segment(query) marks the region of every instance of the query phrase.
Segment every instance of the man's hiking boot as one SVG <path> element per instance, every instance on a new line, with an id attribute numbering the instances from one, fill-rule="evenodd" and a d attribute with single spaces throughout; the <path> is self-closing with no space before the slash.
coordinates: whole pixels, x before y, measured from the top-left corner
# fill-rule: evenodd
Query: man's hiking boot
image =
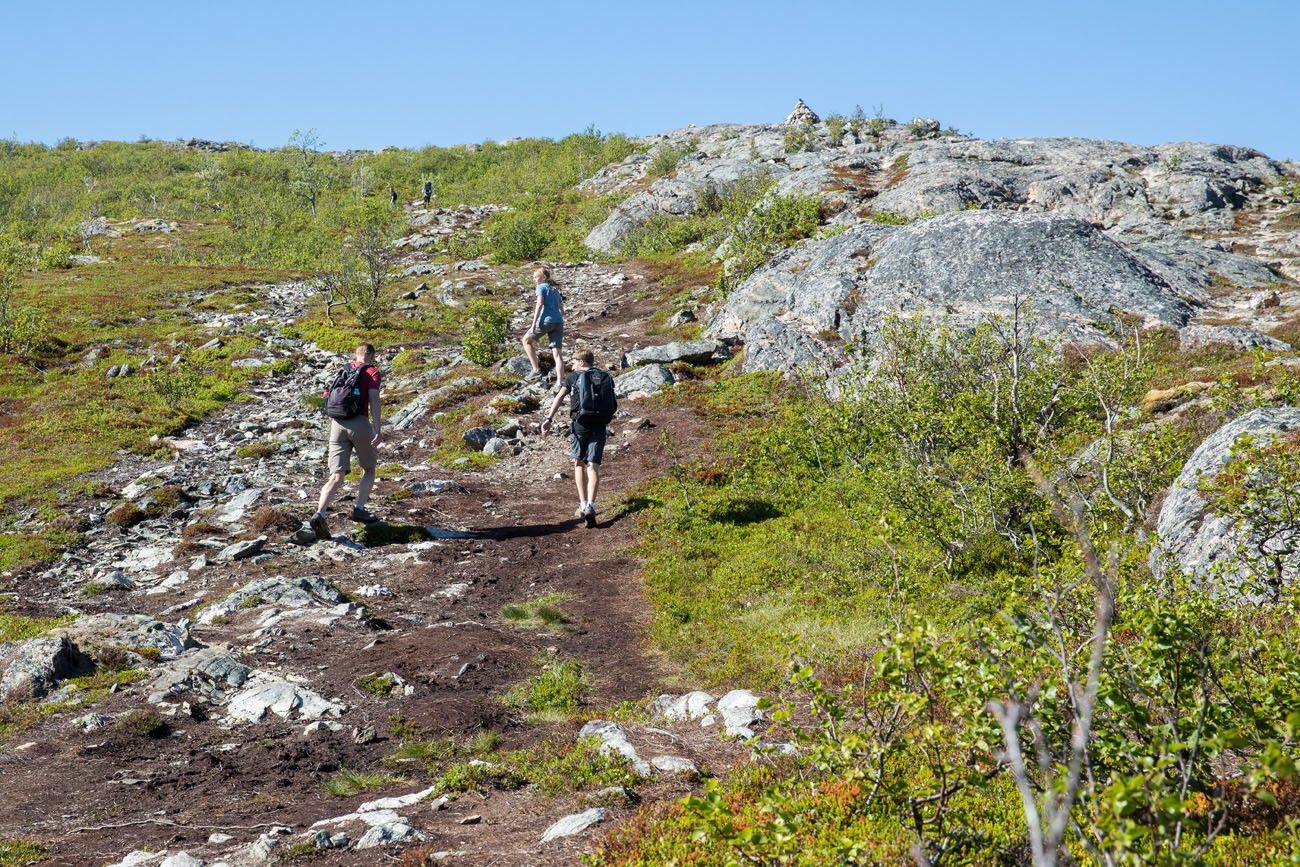
<path id="1" fill-rule="evenodd" d="M 532 370 L 522 378 L 526 382 L 540 381 L 545 379 L 545 373 L 540 369 Z"/>
<path id="2" fill-rule="evenodd" d="M 363 508 L 353 508 L 351 512 L 351 521 L 369 525 L 381 522 L 379 517 L 369 512 Z"/>
<path id="3" fill-rule="evenodd" d="M 308 522 L 309 526 L 318 540 L 328 540 L 332 538 L 328 526 L 327 521 L 324 515 L 317 513 L 312 516 Z"/>
<path id="4" fill-rule="evenodd" d="M 596 519 L 596 511 L 593 505 L 589 505 L 585 508 L 583 516 L 585 519 L 586 528 L 594 528 L 597 526 Z"/>

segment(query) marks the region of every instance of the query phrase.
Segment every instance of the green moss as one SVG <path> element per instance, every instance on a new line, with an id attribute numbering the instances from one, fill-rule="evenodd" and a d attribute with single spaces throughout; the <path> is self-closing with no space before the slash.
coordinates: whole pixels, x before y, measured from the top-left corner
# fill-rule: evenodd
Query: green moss
<path id="1" fill-rule="evenodd" d="M 434 783 L 435 795 L 493 788 L 511 790 L 534 785 L 541 794 L 552 797 L 566 793 L 617 785 L 634 785 L 639 781 L 625 757 L 603 753 L 596 739 L 584 738 L 573 744 L 544 743 L 533 749 L 512 751 L 493 756 L 488 763 L 461 763 L 450 766 Z"/>
<path id="2" fill-rule="evenodd" d="M 76 615 L 67 615 L 55 618 L 34 618 L 16 614 L 0 612 L 0 643 L 23 640 L 42 636 L 57 628 L 68 625 L 76 620 Z"/>

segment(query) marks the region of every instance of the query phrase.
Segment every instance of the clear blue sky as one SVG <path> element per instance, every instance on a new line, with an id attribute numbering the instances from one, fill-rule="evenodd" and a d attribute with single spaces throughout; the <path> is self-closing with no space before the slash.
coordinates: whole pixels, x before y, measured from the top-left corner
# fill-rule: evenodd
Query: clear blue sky
<path id="1" fill-rule="evenodd" d="M 1068 135 L 1111 138 L 1144 144 L 1197 139 L 1252 146 L 1278 158 L 1300 159 L 1300 2 L 1289 0 L 1150 2 L 1146 0 L 859 2 L 531 2 L 221 0 L 201 3 L 11 2 L 4 8 L 0 58 L 0 136 L 30 140 L 206 137 L 281 146 L 294 128 L 316 128 L 328 149 L 448 144 L 524 135 L 559 136 L 594 124 L 602 130 L 646 135 L 694 123 L 781 121 L 798 96 L 822 113 L 878 106 L 900 121 L 922 114 L 981 137 Z"/>

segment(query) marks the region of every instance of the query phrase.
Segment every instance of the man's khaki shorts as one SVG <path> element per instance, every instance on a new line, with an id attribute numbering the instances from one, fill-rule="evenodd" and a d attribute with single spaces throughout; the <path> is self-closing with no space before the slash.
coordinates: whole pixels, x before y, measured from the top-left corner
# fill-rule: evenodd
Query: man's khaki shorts
<path id="1" fill-rule="evenodd" d="M 328 458 L 330 474 L 337 473 L 347 474 L 351 468 L 351 453 L 355 450 L 358 464 L 364 469 L 373 469 L 377 463 L 377 449 L 372 443 L 374 433 L 368 418 L 363 415 L 343 420 L 331 419 Z"/>

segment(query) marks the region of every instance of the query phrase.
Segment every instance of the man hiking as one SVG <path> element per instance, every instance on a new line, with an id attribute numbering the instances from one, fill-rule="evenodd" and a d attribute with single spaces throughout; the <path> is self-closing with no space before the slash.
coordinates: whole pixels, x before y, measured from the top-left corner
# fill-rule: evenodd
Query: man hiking
<path id="1" fill-rule="evenodd" d="M 576 356 L 574 370 L 563 380 L 541 426 L 542 435 L 549 433 L 556 413 L 565 396 L 569 396 L 572 420 L 569 441 L 569 451 L 574 463 L 574 473 L 579 499 L 575 517 L 584 518 L 588 528 L 597 526 L 595 502 L 600 482 L 600 466 L 607 437 L 607 427 L 617 408 L 613 378 L 607 371 L 595 369 L 593 352 L 585 349 Z"/>
<path id="2" fill-rule="evenodd" d="M 426 179 L 423 183 L 422 188 L 422 197 L 424 206 L 427 208 L 430 203 L 433 191 L 433 185 L 431 180 Z"/>
<path id="3" fill-rule="evenodd" d="M 350 362 L 341 369 L 325 392 L 325 414 L 329 420 L 329 440 L 328 463 L 330 476 L 321 490 L 317 512 L 309 519 L 309 525 L 319 539 L 330 539 L 326 514 L 329 504 L 338 492 L 351 468 L 351 454 L 355 451 L 358 463 L 363 470 L 351 516 L 354 521 L 369 524 L 380 520 L 365 508 L 376 478 L 377 448 L 381 441 L 380 389 L 381 383 L 380 373 L 374 364 L 374 347 L 367 342 L 356 347 Z"/>
<path id="4" fill-rule="evenodd" d="M 536 301 L 529 328 L 521 342 L 532 369 L 528 375 L 529 379 L 542 379 L 544 375 L 540 367 L 537 351 L 537 341 L 543 334 L 547 335 L 555 364 L 556 372 L 556 385 L 560 384 L 564 376 L 562 353 L 563 335 L 563 298 L 552 282 L 551 274 L 547 268 L 539 267 L 532 275 L 536 285 Z"/>

